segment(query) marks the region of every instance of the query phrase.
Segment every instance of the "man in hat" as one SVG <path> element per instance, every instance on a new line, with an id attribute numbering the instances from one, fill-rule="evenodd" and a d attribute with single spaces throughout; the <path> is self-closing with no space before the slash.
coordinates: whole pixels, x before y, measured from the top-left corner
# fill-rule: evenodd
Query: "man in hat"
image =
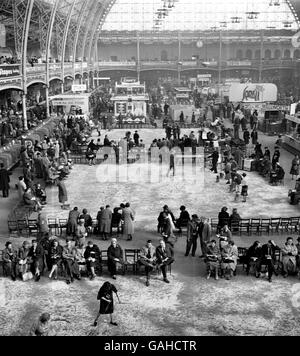
<path id="1" fill-rule="evenodd" d="M 190 251 L 192 247 L 192 255 L 194 258 L 197 247 L 197 241 L 199 233 L 198 227 L 200 221 L 197 215 L 195 214 L 193 215 L 192 216 L 192 220 L 188 222 L 187 227 L 187 238 L 186 251 L 185 256 L 188 256 L 190 252 Z"/>

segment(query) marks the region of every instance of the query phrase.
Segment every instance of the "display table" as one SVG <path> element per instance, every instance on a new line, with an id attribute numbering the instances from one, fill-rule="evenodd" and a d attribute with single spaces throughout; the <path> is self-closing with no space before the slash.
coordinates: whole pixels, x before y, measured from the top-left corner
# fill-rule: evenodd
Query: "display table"
<path id="1" fill-rule="evenodd" d="M 246 171 L 250 172 L 256 170 L 254 169 L 255 161 L 254 159 L 244 159 L 243 162 L 243 170 Z"/>

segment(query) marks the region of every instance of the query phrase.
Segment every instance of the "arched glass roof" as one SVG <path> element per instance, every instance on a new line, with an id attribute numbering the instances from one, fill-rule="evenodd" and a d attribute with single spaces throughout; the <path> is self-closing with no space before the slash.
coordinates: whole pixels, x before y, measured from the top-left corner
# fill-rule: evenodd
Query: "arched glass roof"
<path id="1" fill-rule="evenodd" d="M 251 30 L 272 29 L 279 30 L 286 29 L 295 31 L 299 30 L 299 21 L 297 16 L 290 1 L 286 0 L 173 0 L 116 0 L 111 2 L 111 6 L 101 30 L 108 31 L 194 31 L 227 30 Z"/>

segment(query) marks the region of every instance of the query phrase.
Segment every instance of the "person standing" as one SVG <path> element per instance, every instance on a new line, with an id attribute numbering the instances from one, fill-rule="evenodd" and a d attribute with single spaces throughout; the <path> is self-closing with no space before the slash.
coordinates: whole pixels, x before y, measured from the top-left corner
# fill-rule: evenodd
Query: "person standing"
<path id="1" fill-rule="evenodd" d="M 138 147 L 139 145 L 139 136 L 138 131 L 135 131 L 134 137 L 132 138 L 134 138 L 135 146 Z"/>
<path id="2" fill-rule="evenodd" d="M 7 198 L 9 195 L 9 188 L 10 179 L 8 170 L 4 168 L 4 164 L 2 162 L 0 165 L 0 190 L 2 190 L 3 196 L 5 198 Z"/>
<path id="3" fill-rule="evenodd" d="M 240 121 L 240 116 L 238 113 L 236 116 L 235 114 L 234 123 L 233 121 L 234 131 L 234 139 L 239 139 L 239 135 Z"/>
<path id="4" fill-rule="evenodd" d="M 123 233 L 123 235 L 127 236 L 127 241 L 131 241 L 133 237 L 134 231 L 134 222 L 135 214 L 133 210 L 130 206 L 130 203 L 126 203 L 125 206 L 124 210 L 123 208 L 122 218 L 124 222 Z"/>
<path id="5" fill-rule="evenodd" d="M 292 161 L 290 173 L 292 177 L 292 181 L 294 178 L 295 175 L 296 177 L 295 179 L 297 180 L 299 174 L 300 160 L 298 155 L 295 155 L 294 159 Z"/>
<path id="6" fill-rule="evenodd" d="M 256 145 L 258 141 L 258 134 L 256 130 L 257 129 L 253 129 L 252 134 L 251 132 L 252 145 Z"/>
<path id="7" fill-rule="evenodd" d="M 66 203 L 68 199 L 67 190 L 65 184 L 62 179 L 63 178 L 59 177 L 56 184 L 57 184 L 58 188 L 58 195 L 59 203 L 63 204 L 62 205 L 62 209 L 64 207 L 65 201 Z"/>
<path id="8" fill-rule="evenodd" d="M 100 309 L 94 322 L 94 327 L 96 327 L 97 326 L 100 315 L 105 315 L 109 314 L 110 316 L 110 324 L 115 326 L 119 325 L 115 322 L 114 322 L 112 317 L 114 310 L 114 303 L 113 294 L 114 292 L 117 296 L 119 302 L 120 304 L 119 296 L 118 298 L 117 290 L 115 286 L 109 282 L 104 282 L 98 293 L 97 298 L 100 302 Z"/>
<path id="9" fill-rule="evenodd" d="M 18 182 L 17 184 L 18 188 L 19 200 L 22 201 L 23 201 L 23 197 L 25 192 L 27 188 L 26 184 L 25 183 L 24 178 L 25 177 L 21 176 L 18 178 Z"/>
<path id="10" fill-rule="evenodd" d="M 197 241 L 199 233 L 198 228 L 199 223 L 199 219 L 197 215 L 195 214 L 193 215 L 192 216 L 192 220 L 190 221 L 188 221 L 187 228 L 187 237 L 186 252 L 185 254 L 186 258 L 189 254 L 192 247 L 192 255 L 194 258 L 197 247 Z"/>
<path id="11" fill-rule="evenodd" d="M 214 148 L 214 150 L 212 154 L 209 158 L 212 158 L 212 166 L 211 171 L 213 171 L 217 174 L 218 173 L 217 168 L 218 163 L 219 159 L 219 155 L 218 148 Z"/>
<path id="12" fill-rule="evenodd" d="M 104 240 L 108 240 L 108 235 L 110 234 L 111 230 L 112 212 L 109 205 L 107 205 L 105 209 L 104 208 L 101 214 L 100 233 L 101 234 L 103 234 L 103 238 Z"/>
<path id="13" fill-rule="evenodd" d="M 139 257 L 139 262 L 140 264 L 145 266 L 146 280 L 146 286 L 149 286 L 150 274 L 151 272 L 154 268 L 156 264 L 156 250 L 154 246 L 152 245 L 152 241 L 148 239 L 146 246 L 141 249 Z"/>
<path id="14" fill-rule="evenodd" d="M 208 218 L 203 217 L 202 219 L 203 223 L 201 230 L 199 230 L 200 240 L 202 255 L 198 256 L 201 258 L 205 257 L 207 249 L 207 244 L 210 242 L 211 238 L 211 225 Z"/>
<path id="15" fill-rule="evenodd" d="M 78 221 L 80 214 L 78 210 L 78 207 L 74 207 L 74 209 L 69 212 L 69 214 L 67 226 L 67 235 L 70 236 L 72 235 L 74 237 L 76 234 L 76 232 Z"/>
<path id="16" fill-rule="evenodd" d="M 243 134 L 243 138 L 246 146 L 247 145 L 248 145 L 250 141 L 250 134 L 248 129 L 246 128 Z"/>

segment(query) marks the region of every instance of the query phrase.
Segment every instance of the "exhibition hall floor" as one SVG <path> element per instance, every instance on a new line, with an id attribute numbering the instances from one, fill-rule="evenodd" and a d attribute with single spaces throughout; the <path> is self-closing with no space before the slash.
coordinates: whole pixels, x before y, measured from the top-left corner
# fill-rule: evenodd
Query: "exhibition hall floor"
<path id="1" fill-rule="evenodd" d="M 145 286 L 145 275 L 134 275 L 130 272 L 124 276 L 118 276 L 116 281 L 111 280 L 107 272 L 93 281 L 84 278 L 68 286 L 64 280 L 51 281 L 45 276 L 37 283 L 33 281 L 23 282 L 0 278 L 0 335 L 28 335 L 31 325 L 42 312 L 49 312 L 51 316 L 52 335 L 181 335 L 185 336 L 204 335 L 300 335 L 300 282 L 294 275 L 286 279 L 280 276 L 273 278 L 273 283 L 268 283 L 266 276 L 257 279 L 253 276 L 246 276 L 240 265 L 236 276 L 230 281 L 222 280 L 206 280 L 205 263 L 198 257 L 201 253 L 199 246 L 195 257 L 184 257 L 186 237 L 179 237 L 175 247 L 175 259 L 169 284 L 163 283 L 161 275 L 153 274 L 149 288 Z M 227 205 L 229 212 L 236 207 L 243 218 L 262 217 L 290 217 L 299 215 L 298 207 L 289 205 L 287 194 L 290 184 L 289 180 L 284 186 L 272 187 L 255 172 L 248 173 L 249 197 L 247 203 L 235 202 L 233 193 L 229 193 L 224 179 L 216 184 L 216 175 L 199 165 L 200 171 L 195 175 L 191 166 L 186 167 L 185 182 L 176 172 L 175 177 L 166 177 L 167 166 L 160 167 L 156 164 L 139 167 L 141 176 L 161 170 L 161 181 L 151 183 L 136 179 L 126 183 L 119 183 L 112 180 L 103 180 L 106 164 L 97 166 L 75 165 L 66 182 L 71 208 L 77 205 L 80 210 L 87 208 L 90 214 L 95 217 L 100 206 L 108 204 L 113 208 L 121 203 L 129 201 L 136 214 L 135 224 L 136 230 L 133 241 L 129 242 L 122 236 L 118 241 L 123 248 L 141 248 L 150 237 L 154 245 L 158 245 L 160 237 L 156 232 L 157 217 L 163 205 L 167 204 L 178 217 L 180 205 L 185 205 L 190 214 L 215 218 L 222 207 Z M 116 327 L 109 325 L 109 317 L 103 317 L 95 329 L 92 324 L 99 307 L 96 297 L 100 286 L 107 280 L 113 282 L 117 287 L 122 304 L 115 303 L 115 319 L 120 324 Z M 44 210 L 48 217 L 65 218 L 69 215 L 67 210 L 61 210 L 56 186 L 47 190 L 48 204 Z M 233 236 L 237 246 L 248 247 L 257 239 L 264 242 L 272 237 L 281 247 L 287 236 L 279 234 L 272 236 Z M 150 143 L 154 137 L 163 137 L 163 132 L 142 130 L 140 134 L 141 138 Z M 124 137 L 125 130 L 121 131 L 116 130 L 108 133 L 110 139 Z M 102 249 L 106 249 L 110 242 L 92 238 Z M 18 247 L 25 238 L 10 238 Z M 118 177 L 124 177 L 125 167 L 121 167 Z M 2 248 L 8 236 L 1 238 Z"/>

